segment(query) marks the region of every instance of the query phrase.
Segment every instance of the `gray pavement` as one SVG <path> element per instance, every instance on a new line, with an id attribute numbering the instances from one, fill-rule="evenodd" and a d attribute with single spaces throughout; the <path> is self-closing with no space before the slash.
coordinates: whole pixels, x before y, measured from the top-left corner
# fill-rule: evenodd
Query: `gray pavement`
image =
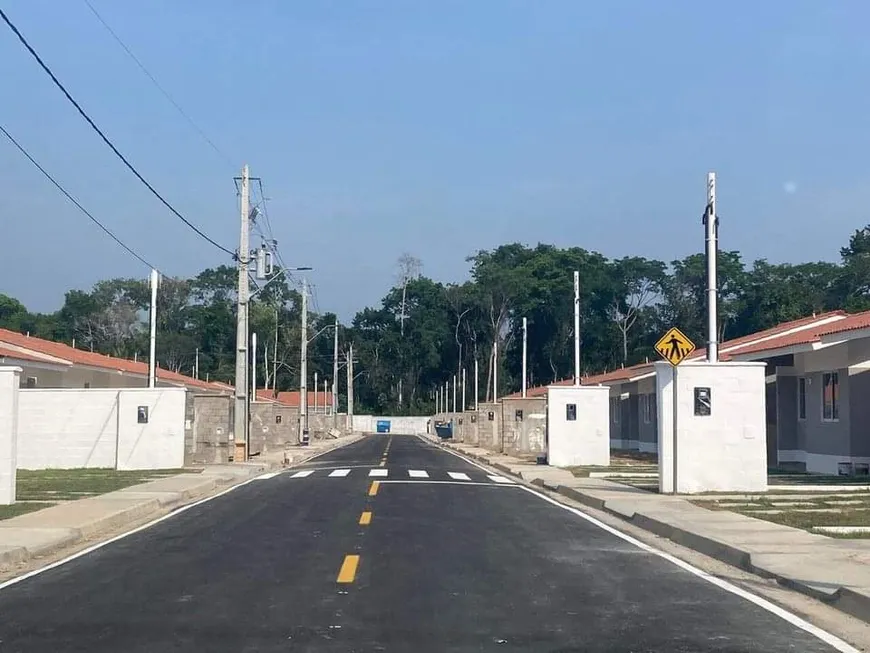
<path id="1" fill-rule="evenodd" d="M 503 475 L 467 462 L 435 445 L 413 436 L 371 436 L 285 471 L 267 475 L 57 567 L 0 588 L 0 648 L 4 651 L 152 651 L 433 651 L 590 651 L 821 652 L 853 650 L 824 635 L 811 634 L 796 617 L 780 618 L 762 606 L 563 507 Z"/>
<path id="2" fill-rule="evenodd" d="M 597 509 L 605 510 L 630 521 L 634 524 L 699 552 L 766 577 L 775 579 L 787 586 L 824 601 L 866 622 L 870 622 L 870 539 L 836 539 L 726 511 L 712 511 L 696 505 L 684 498 L 648 492 L 605 479 L 576 477 L 570 471 L 534 464 L 477 447 L 451 442 L 443 445 L 514 475 Z"/>

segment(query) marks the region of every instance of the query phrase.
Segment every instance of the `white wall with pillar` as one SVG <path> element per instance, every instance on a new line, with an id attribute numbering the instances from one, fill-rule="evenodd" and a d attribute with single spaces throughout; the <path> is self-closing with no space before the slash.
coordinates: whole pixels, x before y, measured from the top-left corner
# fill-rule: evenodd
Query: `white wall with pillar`
<path id="1" fill-rule="evenodd" d="M 547 398 L 547 460 L 550 465 L 561 467 L 580 465 L 595 465 L 608 466 L 610 461 L 609 386 L 549 386 Z"/>
<path id="2" fill-rule="evenodd" d="M 765 395 L 765 364 L 753 362 L 689 362 L 681 364 L 677 370 L 676 437 L 674 433 L 674 368 L 667 362 L 655 362 L 658 417 L 659 486 L 662 493 L 674 493 L 674 472 L 676 467 L 676 492 L 681 493 L 697 493 L 711 491 L 759 492 L 767 491 L 767 469 Z M 674 444 L 676 438 L 676 466 L 674 462 Z"/>
<path id="3" fill-rule="evenodd" d="M 0 505 L 9 505 L 15 503 L 17 459 L 17 438 L 18 402 L 20 379 L 22 367 L 2 366 L 0 370 Z"/>

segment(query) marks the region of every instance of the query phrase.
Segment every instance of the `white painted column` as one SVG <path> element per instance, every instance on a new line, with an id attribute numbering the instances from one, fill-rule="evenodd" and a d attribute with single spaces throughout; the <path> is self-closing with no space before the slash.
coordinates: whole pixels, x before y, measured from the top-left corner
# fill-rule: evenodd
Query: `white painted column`
<path id="1" fill-rule="evenodd" d="M 15 502 L 16 485 L 17 451 L 18 397 L 22 367 L 0 367 L 0 505 L 9 505 Z"/>

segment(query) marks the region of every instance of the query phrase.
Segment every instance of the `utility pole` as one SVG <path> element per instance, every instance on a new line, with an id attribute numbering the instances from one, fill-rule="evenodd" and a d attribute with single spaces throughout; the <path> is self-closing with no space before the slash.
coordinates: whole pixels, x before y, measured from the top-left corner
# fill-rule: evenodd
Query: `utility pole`
<path id="1" fill-rule="evenodd" d="M 498 337 L 495 338 L 493 346 L 493 403 L 497 403 L 498 395 Z"/>
<path id="2" fill-rule="evenodd" d="M 574 385 L 579 386 L 581 381 L 580 372 L 580 290 L 579 271 L 574 271 Z"/>
<path id="3" fill-rule="evenodd" d="M 453 378 L 452 408 L 452 412 L 455 413 L 457 412 L 457 377 L 454 373 Z"/>
<path id="4" fill-rule="evenodd" d="M 249 283 L 248 277 L 250 216 L 249 169 L 246 164 L 243 168 L 240 186 L 241 224 L 238 257 L 237 322 L 237 340 L 235 370 L 235 392 L 234 415 L 234 461 L 246 462 L 248 453 L 248 414 L 247 391 L 248 384 L 247 373 L 247 330 L 248 324 L 247 320 Z"/>
<path id="5" fill-rule="evenodd" d="M 275 309 L 275 322 L 274 341 L 273 356 L 272 379 L 273 396 L 276 388 L 277 368 L 278 363 L 277 360 L 278 336 L 279 326 L 278 318 L 279 316 L 277 306 Z M 267 365 L 268 361 L 266 361 Z"/>
<path id="6" fill-rule="evenodd" d="M 522 394 L 522 398 L 526 398 L 527 394 L 527 318 L 523 316 L 522 321 Z"/>
<path id="7" fill-rule="evenodd" d="M 318 399 L 317 395 L 318 393 L 318 373 L 316 370 L 314 373 L 314 394 L 313 411 L 315 415 L 317 413 Z"/>
<path id="8" fill-rule="evenodd" d="M 462 382 L 461 384 L 462 388 L 462 411 L 467 410 L 466 393 L 466 368 L 462 367 Z"/>
<path id="9" fill-rule="evenodd" d="M 334 426 L 337 424 L 337 409 L 339 356 L 338 348 L 339 330 L 339 325 L 337 317 L 334 326 L 334 345 L 333 364 L 332 387 L 332 410 Z"/>
<path id="10" fill-rule="evenodd" d="M 307 280 L 304 276 L 302 281 L 301 308 L 301 345 L 300 378 L 300 443 L 304 445 L 308 445 L 308 426 L 307 403 L 307 347 L 308 343 L 307 328 L 307 299 L 308 289 Z"/>
<path id="11" fill-rule="evenodd" d="M 479 372 L 478 361 L 475 357 L 474 366 L 474 408 L 476 412 L 479 408 Z"/>
<path id="12" fill-rule="evenodd" d="M 327 381 L 325 378 L 323 381 L 323 387 L 324 407 L 324 413 L 326 413 L 326 405 L 327 385 Z"/>
<path id="13" fill-rule="evenodd" d="M 197 347 L 195 351 L 195 359 L 194 374 L 194 378 L 198 380 L 199 378 L 199 348 Z"/>
<path id="14" fill-rule="evenodd" d="M 709 172 L 707 180 L 707 205 L 704 217 L 707 271 L 708 323 L 707 361 L 713 363 L 718 362 L 717 290 L 717 281 L 718 219 L 716 212 L 716 172 Z"/>
<path id="15" fill-rule="evenodd" d="M 353 384 L 354 384 L 353 363 L 353 346 L 352 342 L 349 346 L 347 357 L 347 386 L 348 404 L 347 408 L 348 430 L 352 431 L 353 425 L 354 397 Z"/>
<path id="16" fill-rule="evenodd" d="M 157 319 L 157 294 L 159 279 L 159 273 L 156 269 L 152 269 L 150 278 L 151 294 L 150 317 L 150 347 L 149 370 L 149 388 L 156 388 L 156 341 Z"/>
<path id="17" fill-rule="evenodd" d="M 251 334 L 251 349 L 252 355 L 250 356 L 251 362 L 251 388 L 252 386 L 251 395 L 251 401 L 257 401 L 257 395 L 256 367 L 257 363 L 257 334 L 255 332 Z"/>

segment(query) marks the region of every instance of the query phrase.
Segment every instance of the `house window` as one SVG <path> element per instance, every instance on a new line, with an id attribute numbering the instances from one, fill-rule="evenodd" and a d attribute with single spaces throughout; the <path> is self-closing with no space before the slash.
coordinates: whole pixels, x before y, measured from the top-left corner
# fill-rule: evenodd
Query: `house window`
<path id="1" fill-rule="evenodd" d="M 835 421 L 839 419 L 839 385 L 837 372 L 830 372 L 822 374 L 822 421 Z"/>
<path id="2" fill-rule="evenodd" d="M 38 380 L 37 377 L 36 377 L 31 376 L 26 378 L 26 388 L 36 388 Z"/>
<path id="3" fill-rule="evenodd" d="M 652 395 L 648 394 L 641 394 L 640 397 L 640 404 L 641 408 L 642 416 L 644 423 L 648 424 L 652 422 Z"/>
<path id="4" fill-rule="evenodd" d="M 620 422 L 620 397 L 610 397 L 610 418 L 612 423 L 617 424 Z"/>
<path id="5" fill-rule="evenodd" d="M 798 420 L 806 420 L 806 377 L 799 377 L 797 381 L 798 395 L 797 401 L 798 403 Z"/>

